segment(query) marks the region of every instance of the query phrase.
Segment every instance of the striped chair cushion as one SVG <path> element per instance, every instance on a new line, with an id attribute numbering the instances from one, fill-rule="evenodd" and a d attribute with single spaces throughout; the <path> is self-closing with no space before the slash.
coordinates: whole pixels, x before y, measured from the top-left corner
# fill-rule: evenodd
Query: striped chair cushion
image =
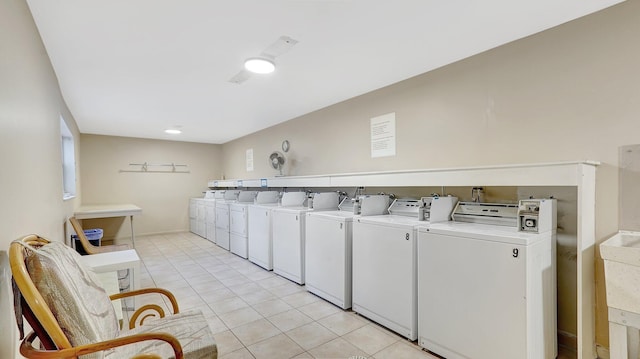
<path id="1" fill-rule="evenodd" d="M 74 346 L 92 343 L 112 339 L 118 336 L 119 326 L 115 312 L 109 297 L 92 270 L 79 264 L 80 255 L 71 248 L 60 242 L 52 242 L 42 247 L 33 250 L 33 254 L 28 256 L 26 260 L 26 265 L 33 282 L 42 295 L 69 341 Z M 82 358 L 103 358 L 102 352 L 89 355 Z"/>

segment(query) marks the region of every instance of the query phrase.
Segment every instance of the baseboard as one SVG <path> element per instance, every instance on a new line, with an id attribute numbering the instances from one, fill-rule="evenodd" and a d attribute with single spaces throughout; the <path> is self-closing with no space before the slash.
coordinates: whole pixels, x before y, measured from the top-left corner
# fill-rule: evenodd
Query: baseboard
<path id="1" fill-rule="evenodd" d="M 180 229 L 176 230 L 172 230 L 157 232 L 136 233 L 136 238 L 140 237 L 158 235 L 167 234 L 184 233 L 189 232 L 189 230 L 183 229 Z M 130 235 L 129 237 L 124 237 L 130 239 Z"/>
<path id="2" fill-rule="evenodd" d="M 179 229 L 177 230 L 164 231 L 158 232 L 154 232 L 136 233 L 135 236 L 136 238 L 141 237 L 166 234 L 184 233 L 189 232 L 189 230 Z M 130 241 L 132 236 L 128 235 L 124 235 L 122 236 L 106 236 L 102 238 L 102 242 L 107 241 L 116 242 L 119 240 L 126 240 Z"/>

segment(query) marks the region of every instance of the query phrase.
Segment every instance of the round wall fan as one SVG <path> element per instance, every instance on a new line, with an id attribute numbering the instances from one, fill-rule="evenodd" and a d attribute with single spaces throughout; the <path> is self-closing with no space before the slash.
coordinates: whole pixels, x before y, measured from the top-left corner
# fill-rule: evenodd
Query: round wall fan
<path id="1" fill-rule="evenodd" d="M 285 162 L 285 158 L 283 154 L 282 153 L 278 151 L 274 151 L 274 152 L 270 154 L 269 159 L 271 165 L 274 169 L 279 170 L 279 175 L 283 175 L 282 169 Z"/>

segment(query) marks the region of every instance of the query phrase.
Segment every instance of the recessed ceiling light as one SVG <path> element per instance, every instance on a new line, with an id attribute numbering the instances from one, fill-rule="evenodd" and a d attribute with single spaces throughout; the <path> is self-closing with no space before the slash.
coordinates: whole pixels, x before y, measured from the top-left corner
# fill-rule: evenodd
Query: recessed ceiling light
<path id="1" fill-rule="evenodd" d="M 181 134 L 182 132 L 181 130 L 175 129 L 166 129 L 164 132 L 168 134 L 177 135 L 177 134 Z"/>
<path id="2" fill-rule="evenodd" d="M 250 58 L 245 61 L 245 69 L 251 72 L 261 74 L 267 74 L 272 72 L 275 70 L 275 66 L 274 62 L 268 59 L 264 58 L 259 58 Z"/>

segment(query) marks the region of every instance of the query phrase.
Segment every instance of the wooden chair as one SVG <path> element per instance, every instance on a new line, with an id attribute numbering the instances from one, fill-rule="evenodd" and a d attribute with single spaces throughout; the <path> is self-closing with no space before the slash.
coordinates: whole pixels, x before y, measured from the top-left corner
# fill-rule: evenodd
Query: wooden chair
<path id="1" fill-rule="evenodd" d="M 29 235 L 12 242 L 9 249 L 10 265 L 13 276 L 14 300 L 17 321 L 22 341 L 19 352 L 26 358 L 41 359 L 76 358 L 82 355 L 82 359 L 95 358 L 115 359 L 128 358 L 142 359 L 161 358 L 217 358 L 217 347 L 205 318 L 199 310 L 180 314 L 176 299 L 169 291 L 158 288 L 148 288 L 108 296 L 98 283 L 94 273 L 79 262 L 80 255 L 69 247 L 59 242 L 51 242 L 36 235 Z M 134 313 L 129 324 L 130 330 L 120 330 L 113 306 L 109 301 L 147 293 L 158 293 L 166 297 L 171 303 L 173 314 L 166 317 L 162 308 L 154 304 L 145 305 Z M 23 316 L 33 328 L 32 333 L 24 337 L 22 323 Z"/>
<path id="2" fill-rule="evenodd" d="M 79 221 L 75 217 L 71 217 L 69 220 L 76 233 L 81 244 L 85 251 L 88 255 L 100 253 L 110 252 L 130 249 L 130 246 L 127 244 L 123 244 L 103 246 L 94 246 L 87 238 L 84 233 L 82 226 Z"/>

